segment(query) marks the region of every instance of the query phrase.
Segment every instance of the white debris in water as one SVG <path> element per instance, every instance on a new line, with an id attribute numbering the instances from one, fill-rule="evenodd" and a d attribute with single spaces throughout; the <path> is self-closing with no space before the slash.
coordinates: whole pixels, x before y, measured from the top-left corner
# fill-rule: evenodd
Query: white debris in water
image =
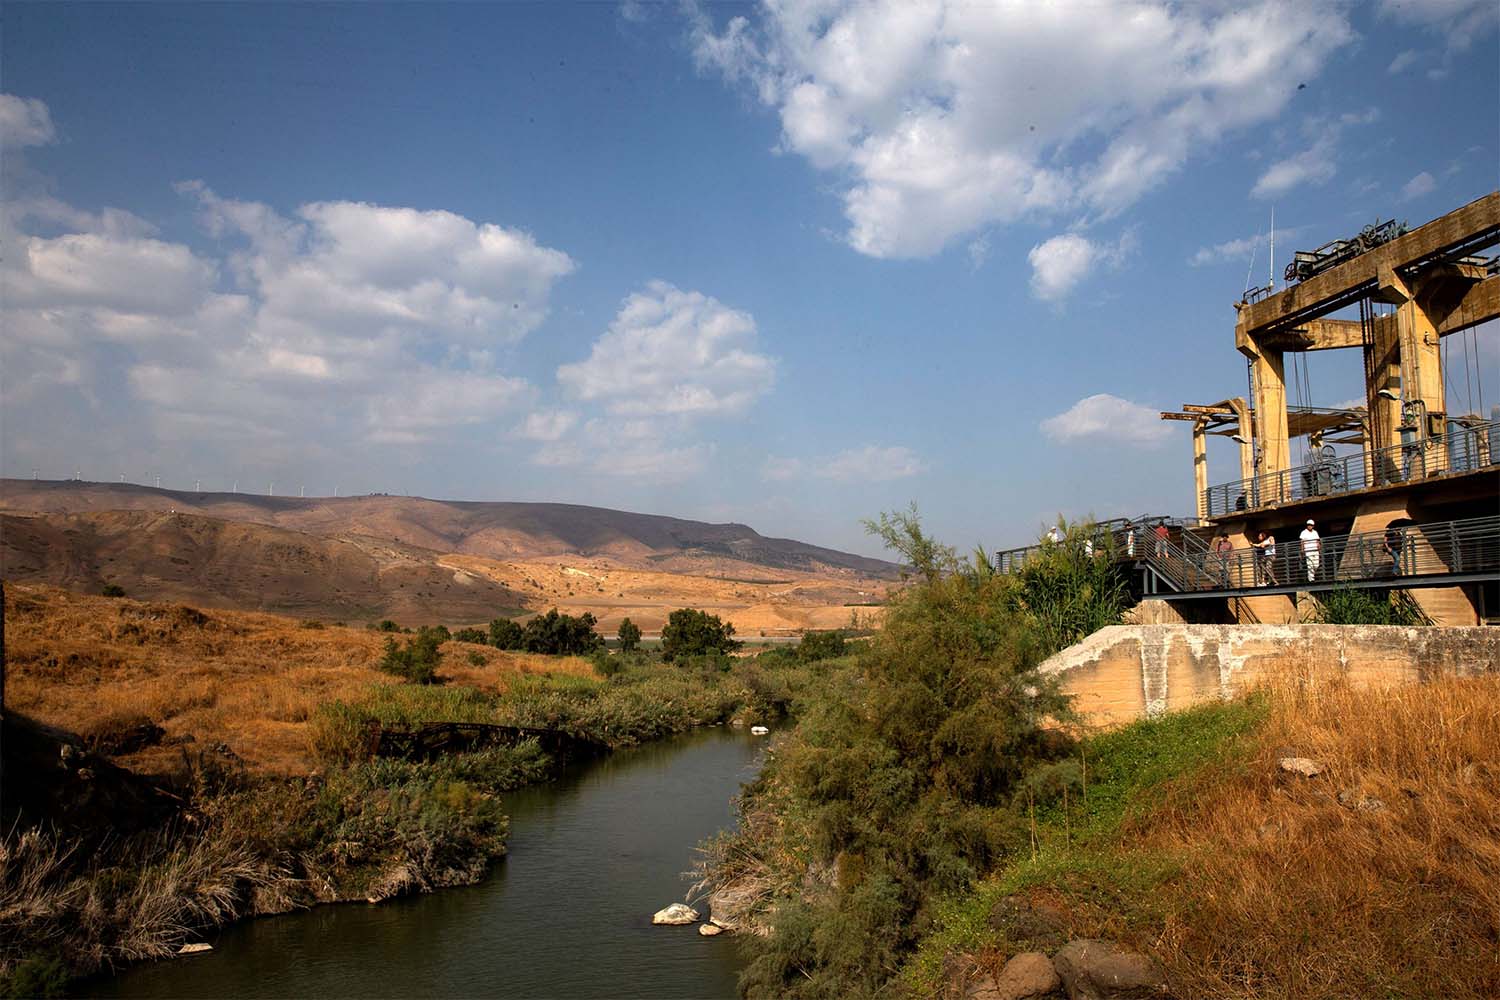
<path id="1" fill-rule="evenodd" d="M 752 735 L 766 735 L 769 733 L 769 729 L 765 726 L 761 725 L 756 725 L 749 728 Z"/>

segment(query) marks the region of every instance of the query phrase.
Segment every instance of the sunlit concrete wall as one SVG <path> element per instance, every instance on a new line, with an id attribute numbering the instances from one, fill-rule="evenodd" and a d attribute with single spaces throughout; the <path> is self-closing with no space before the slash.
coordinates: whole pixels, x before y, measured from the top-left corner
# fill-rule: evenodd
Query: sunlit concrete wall
<path id="1" fill-rule="evenodd" d="M 1106 627 L 1045 661 L 1040 670 L 1062 676 L 1064 690 L 1076 696 L 1076 706 L 1090 724 L 1113 725 L 1211 700 L 1231 697 L 1253 686 L 1259 678 L 1337 669 L 1358 683 L 1392 684 L 1418 682 L 1440 674 L 1473 675 L 1500 671 L 1500 628 L 1412 628 L 1396 626 L 1144 624 Z"/>

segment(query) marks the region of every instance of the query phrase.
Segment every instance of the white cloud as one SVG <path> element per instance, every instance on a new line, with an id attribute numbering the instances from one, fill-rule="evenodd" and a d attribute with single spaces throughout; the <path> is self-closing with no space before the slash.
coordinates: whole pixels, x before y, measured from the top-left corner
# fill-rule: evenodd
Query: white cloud
<path id="1" fill-rule="evenodd" d="M 1387 69 L 1387 73 L 1393 75 L 1401 73 L 1415 63 L 1419 57 L 1419 53 L 1415 50 L 1408 49 L 1398 53 L 1392 60 Z"/>
<path id="2" fill-rule="evenodd" d="M 1118 267 L 1134 248 L 1134 238 L 1129 232 L 1113 243 L 1091 240 L 1073 232 L 1055 236 L 1032 248 L 1027 257 L 1032 268 L 1031 287 L 1036 297 L 1048 301 L 1057 301 L 1064 297 L 1094 269 Z"/>
<path id="3" fill-rule="evenodd" d="M 1491 0 L 1381 0 L 1380 15 L 1401 24 L 1416 26 L 1444 36 L 1450 49 L 1463 50 L 1500 25 L 1500 7 Z"/>
<path id="4" fill-rule="evenodd" d="M 1214 245 L 1199 248 L 1188 261 L 1190 266 L 1198 267 L 1227 260 L 1244 259 L 1266 241 L 1266 234 L 1258 233 L 1252 236 L 1227 241 Z"/>
<path id="5" fill-rule="evenodd" d="M 497 423 L 535 399 L 529 383 L 495 370 L 494 349 L 511 346 L 545 319 L 553 285 L 575 267 L 571 258 L 524 233 L 445 212 L 344 202 L 308 203 L 288 218 L 266 205 L 223 198 L 193 181 L 178 187 L 198 202 L 205 227 L 227 245 L 214 254 L 160 238 L 153 224 L 122 210 L 82 211 L 52 196 L 29 196 L 0 205 L 0 239 L 14 251 L 0 259 L 5 294 L 0 313 L 6 332 L 6 424 L 30 441 L 47 432 L 29 424 L 36 400 L 62 397 L 96 408 L 126 406 L 142 438 L 195 444 L 211 455 L 230 443 L 244 462 L 269 454 L 306 457 L 325 449 L 346 453 L 364 443 L 415 444 Z M 4 128 L 22 126 L 27 143 L 46 142 L 53 128 L 45 104 L 0 100 Z"/>
<path id="6" fill-rule="evenodd" d="M 551 442 L 561 440 L 578 422 L 578 415 L 570 411 L 562 410 L 549 410 L 530 413 L 515 432 L 518 437 L 534 441 Z"/>
<path id="7" fill-rule="evenodd" d="M 796 458 L 769 456 L 762 465 L 761 478 L 768 481 L 787 481 L 805 478 L 818 478 L 848 483 L 884 482 L 919 475 L 927 468 L 914 451 L 904 446 L 867 445 L 860 448 L 846 450 L 830 457 L 806 461 Z"/>
<path id="8" fill-rule="evenodd" d="M 644 291 L 627 296 L 607 331 L 595 341 L 588 359 L 558 367 L 557 380 L 574 398 L 600 403 L 611 413 L 630 416 L 706 416 L 739 413 L 769 390 L 774 380 L 776 361 L 755 351 L 758 330 L 752 317 L 699 292 L 682 290 L 664 281 L 651 281 Z"/>
<path id="9" fill-rule="evenodd" d="M 1321 139 L 1305 150 L 1271 165 L 1257 180 L 1251 192 L 1252 196 L 1263 199 L 1279 197 L 1296 188 L 1306 185 L 1319 185 L 1331 180 L 1337 171 L 1334 142 L 1328 139 Z"/>
<path id="10" fill-rule="evenodd" d="M 1124 210 L 1227 132 L 1274 118 L 1301 82 L 1315 77 L 1330 53 L 1353 38 L 1342 5 L 1269 0 L 1245 5 L 1144 3 L 977 4 L 939 0 L 786 0 L 762 5 L 754 21 L 738 15 L 719 28 L 700 7 L 692 34 L 699 66 L 752 86 L 758 98 L 781 117 L 781 147 L 840 177 L 850 246 L 876 257 L 926 256 L 985 226 L 1064 211 L 1106 216 Z"/>
<path id="11" fill-rule="evenodd" d="M 1081 399 L 1066 411 L 1043 420 L 1039 427 L 1048 438 L 1065 443 L 1084 438 L 1098 438 L 1130 445 L 1153 446 L 1170 437 L 1171 431 L 1160 418 L 1158 411 L 1109 394 L 1097 394 Z"/>
<path id="12" fill-rule="evenodd" d="M 47 105 L 41 100 L 0 93 L 0 133 L 6 144 L 21 148 L 50 144 L 57 138 Z"/>
<path id="13" fill-rule="evenodd" d="M 1423 171 L 1411 178 L 1403 187 L 1401 191 L 1401 200 L 1412 200 L 1428 194 L 1437 188 L 1436 181 L 1429 172 Z"/>

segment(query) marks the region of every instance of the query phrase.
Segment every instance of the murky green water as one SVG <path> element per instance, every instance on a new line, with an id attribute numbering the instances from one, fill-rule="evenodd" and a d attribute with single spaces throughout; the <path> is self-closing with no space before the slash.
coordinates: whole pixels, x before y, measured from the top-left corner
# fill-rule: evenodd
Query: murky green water
<path id="1" fill-rule="evenodd" d="M 651 913 L 681 898 L 691 880 L 683 878 L 698 842 L 733 823 L 731 799 L 753 774 L 761 742 L 737 730 L 713 729 L 662 744 L 622 752 L 573 770 L 556 783 L 514 793 L 506 799 L 511 820 L 510 851 L 482 884 L 373 906 L 339 905 L 235 925 L 210 938 L 214 952 L 131 969 L 115 979 L 94 982 L 92 995 L 123 997 L 332 997 L 451 996 L 550 998 L 710 998 L 735 996 L 737 956 L 731 936 L 702 937 L 694 927 L 652 927 Z"/>

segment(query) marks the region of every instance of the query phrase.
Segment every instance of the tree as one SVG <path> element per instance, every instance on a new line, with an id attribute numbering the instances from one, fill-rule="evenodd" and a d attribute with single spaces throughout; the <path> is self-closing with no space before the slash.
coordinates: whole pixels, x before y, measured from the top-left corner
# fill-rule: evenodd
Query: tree
<path id="1" fill-rule="evenodd" d="M 456 641 L 475 644 L 487 644 L 488 637 L 486 632 L 478 628 L 467 627 L 460 629 L 453 633 L 452 638 Z"/>
<path id="2" fill-rule="evenodd" d="M 641 640 L 641 630 L 626 616 L 620 621 L 617 631 L 620 652 L 632 652 L 638 648 Z"/>
<path id="3" fill-rule="evenodd" d="M 491 621 L 489 628 L 489 643 L 500 650 L 519 650 L 524 648 L 524 635 L 522 627 L 512 620 L 503 618 L 498 618 Z"/>
<path id="4" fill-rule="evenodd" d="M 944 573 L 957 570 L 959 561 L 953 548 L 939 543 L 923 532 L 916 503 L 912 503 L 907 510 L 880 514 L 878 520 L 864 519 L 862 524 L 868 534 L 879 537 L 886 547 L 903 556 L 908 566 L 920 573 L 925 581 L 932 582 Z"/>
<path id="5" fill-rule="evenodd" d="M 524 648 L 530 652 L 557 655 L 585 655 L 603 646 L 603 639 L 593 630 L 597 622 L 593 615 L 587 612 L 578 617 L 560 613 L 554 608 L 545 614 L 533 617 L 523 629 Z"/>
<path id="6" fill-rule="evenodd" d="M 795 651 L 797 659 L 803 662 L 812 662 L 840 657 L 846 654 L 845 634 L 840 630 L 806 632 L 801 639 Z"/>
<path id="7" fill-rule="evenodd" d="M 662 632 L 662 655 L 664 660 L 671 661 L 678 657 L 715 653 L 726 654 L 738 648 L 743 644 L 732 638 L 735 630 L 732 624 L 723 622 L 718 616 L 709 614 L 700 610 L 683 608 L 672 612 Z"/>

